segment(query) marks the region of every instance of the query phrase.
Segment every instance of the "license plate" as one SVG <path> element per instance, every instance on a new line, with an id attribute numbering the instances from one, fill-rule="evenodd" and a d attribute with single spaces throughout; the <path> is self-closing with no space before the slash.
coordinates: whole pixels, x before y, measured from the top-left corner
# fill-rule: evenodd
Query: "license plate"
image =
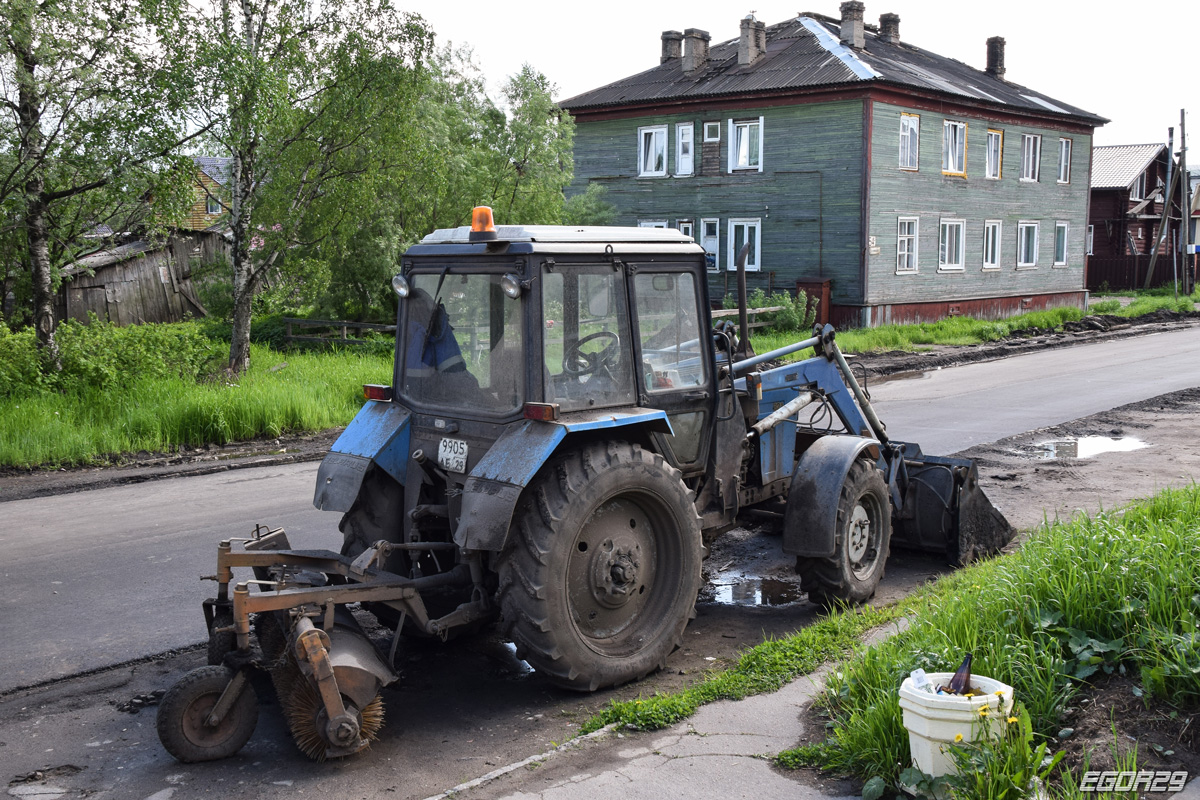
<path id="1" fill-rule="evenodd" d="M 465 473 L 466 469 L 468 450 L 468 444 L 462 440 L 443 438 L 440 443 L 438 454 L 438 464 L 450 472 Z"/>

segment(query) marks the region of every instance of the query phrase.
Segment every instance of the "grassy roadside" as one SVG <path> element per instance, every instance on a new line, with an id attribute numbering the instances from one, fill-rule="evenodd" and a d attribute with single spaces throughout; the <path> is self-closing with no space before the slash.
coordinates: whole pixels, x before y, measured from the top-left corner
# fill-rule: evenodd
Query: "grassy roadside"
<path id="1" fill-rule="evenodd" d="M 125 359 L 115 357 L 127 333 L 109 331 L 78 347 L 66 336 L 65 361 L 80 360 L 80 354 L 104 354 L 82 364 L 64 364 L 72 372 L 57 385 L 9 385 L 0 403 L 0 465 L 21 467 L 91 463 L 134 451 L 171 451 L 183 445 L 195 446 L 324 429 L 346 424 L 361 406 L 361 384 L 391 381 L 391 358 L 356 351 L 282 354 L 261 345 L 252 345 L 251 370 L 235 380 L 214 371 L 208 344 L 199 343 L 195 356 L 203 365 L 173 362 L 165 368 L 147 348 L 137 348 Z M 128 336 L 153 336 L 176 326 L 135 326 L 143 331 Z M 0 371 L 22 364 L 21 358 L 0 359 Z M 155 346 L 178 346 L 154 341 Z"/>
<path id="2" fill-rule="evenodd" d="M 1033 329 L 1054 330 L 1065 323 L 1080 320 L 1084 314 L 1078 309 L 1060 308 L 1022 314 L 1002 320 L 989 321 L 966 317 L 953 317 L 934 322 L 909 325 L 887 325 L 869 329 L 851 329 L 838 332 L 837 341 L 843 352 L 858 354 L 896 350 L 913 351 L 936 345 L 972 345 L 1000 340 L 1020 331 Z M 1190 297 L 1181 297 L 1177 303 L 1172 294 L 1156 292 L 1138 294 L 1130 305 L 1121 308 L 1120 301 L 1114 298 L 1091 304 L 1088 313 L 1135 317 L 1163 309 L 1184 312 L 1194 311 L 1193 303 L 1200 302 L 1200 291 Z M 752 342 L 756 352 L 765 352 L 785 346 L 797 340 L 795 332 L 771 332 L 752 336 Z M 803 358 L 802 353 L 789 358 Z"/>
<path id="3" fill-rule="evenodd" d="M 1018 553 L 967 568 L 941 580 L 915 601 L 908 630 L 847 660 L 830 676 L 822 701 L 833 724 L 826 742 L 782 753 L 777 761 L 783 766 L 817 766 L 895 787 L 902 782 L 901 765 L 908 763 L 908 741 L 896 700 L 899 684 L 911 670 L 952 671 L 966 652 L 974 653 L 974 671 L 1012 685 L 1023 713 L 1013 718 L 1014 733 L 994 745 L 962 749 L 959 757 L 975 771 L 1022 794 L 1039 766 L 1035 745 L 1055 746 L 1069 704 L 1085 682 L 1117 673 L 1138 679 L 1145 696 L 1192 708 L 1200 699 L 1200 543 L 1200 486 L 1166 491 L 1128 508 L 1123 515 L 1101 514 L 1051 526 L 1036 532 Z M 1074 794 L 1072 775 L 1059 773 L 1053 777 L 1062 796 Z M 996 796 L 965 780 L 955 796 Z"/>

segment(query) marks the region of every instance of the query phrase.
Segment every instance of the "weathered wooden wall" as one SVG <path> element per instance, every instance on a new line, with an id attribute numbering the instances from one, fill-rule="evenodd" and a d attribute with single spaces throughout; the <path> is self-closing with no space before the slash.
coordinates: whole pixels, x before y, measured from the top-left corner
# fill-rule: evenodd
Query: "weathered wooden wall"
<path id="1" fill-rule="evenodd" d="M 716 106 L 685 114 L 577 122 L 575 142 L 575 179 L 568 193 L 581 193 L 591 181 L 607 187 L 606 199 L 618 208 L 617 225 L 635 225 L 642 220 L 665 220 L 673 228 L 681 220 L 693 220 L 696 239 L 700 241 L 700 220 L 719 218 L 720 242 L 717 273 L 710 275 L 710 299 L 720 300 L 725 282 L 719 273 L 729 268 L 729 218 L 760 219 L 762 240 L 760 271 L 748 275 L 749 288 L 793 288 L 798 279 L 831 278 L 834 302 L 851 302 L 860 297 L 858 284 L 863 136 L 863 100 L 842 101 L 766 108 L 723 109 Z M 763 171 L 728 173 L 728 120 L 752 119 L 763 116 Z M 638 178 L 638 127 L 668 124 L 668 176 Z M 697 175 L 676 177 L 676 123 L 694 122 Z M 721 141 L 703 142 L 703 122 L 721 122 Z"/>
<path id="2" fill-rule="evenodd" d="M 118 248 L 115 255 L 100 254 L 84 260 L 80 267 L 67 271 L 57 299 L 58 319 L 68 318 L 86 322 L 90 311 L 99 319 L 122 325 L 156 322 L 170 322 L 207 315 L 190 281 L 192 265 L 226 256 L 228 248 L 218 234 L 194 234 L 174 237 L 164 245 L 128 253 Z"/>
<path id="3" fill-rule="evenodd" d="M 878 253 L 868 252 L 868 306 L 932 303 L 976 308 L 978 299 L 1035 296 L 1073 303 L 1083 298 L 1087 219 L 1091 136 L 1043 127 L 992 122 L 983 117 L 960 113 L 944 114 L 875 102 L 872 114 L 872 158 L 869 235 L 875 237 Z M 944 119 L 967 122 L 966 177 L 947 176 L 942 173 L 942 139 Z M 943 218 L 965 220 L 963 269 L 938 271 L 940 223 Z M 901 112 L 920 113 L 919 171 L 900 170 L 898 162 Z M 897 273 L 897 224 L 900 216 L 919 218 L 917 272 Z M 1018 220 L 1039 222 L 1037 266 L 1016 267 Z M 1021 182 L 1022 133 L 1042 135 L 1039 182 Z M 1002 167 L 1000 179 L 985 179 L 986 133 L 989 128 L 1003 130 Z M 998 268 L 983 268 L 984 220 L 999 220 L 1002 224 Z M 1058 184 L 1058 138 L 1072 139 L 1070 183 Z M 1058 220 L 1069 223 L 1066 265 L 1054 266 L 1055 227 Z M 1007 310 L 1012 304 L 989 304 L 988 309 Z"/>

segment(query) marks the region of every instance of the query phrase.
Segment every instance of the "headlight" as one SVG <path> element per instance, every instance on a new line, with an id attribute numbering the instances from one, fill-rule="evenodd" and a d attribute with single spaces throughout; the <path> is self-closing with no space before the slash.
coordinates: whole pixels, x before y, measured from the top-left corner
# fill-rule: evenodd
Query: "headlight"
<path id="1" fill-rule="evenodd" d="M 522 285 L 520 279 L 514 273 L 508 273 L 503 276 L 500 283 L 503 292 L 509 297 L 516 300 L 522 293 Z"/>
<path id="2" fill-rule="evenodd" d="M 410 291 L 410 286 L 406 278 L 402 274 L 398 274 L 393 277 L 391 283 L 392 287 L 399 298 L 408 298 Z"/>

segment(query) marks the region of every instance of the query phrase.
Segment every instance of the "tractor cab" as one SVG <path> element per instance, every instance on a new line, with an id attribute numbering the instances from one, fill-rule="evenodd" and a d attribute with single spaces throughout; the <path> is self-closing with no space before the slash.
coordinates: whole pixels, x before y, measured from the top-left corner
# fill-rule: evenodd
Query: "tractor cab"
<path id="1" fill-rule="evenodd" d="M 395 395 L 398 401 L 415 412 L 457 419 L 460 429 L 485 420 L 502 425 L 524 417 L 547 422 L 591 418 L 603 410 L 658 409 L 671 429 L 657 432 L 671 461 L 684 470 L 702 468 L 715 397 L 703 250 L 680 232 L 662 229 L 541 226 L 495 226 L 487 222 L 433 233 L 405 254 L 402 272 L 392 284 L 401 298 L 396 351 Z M 469 448 L 467 460 L 454 471 L 467 472 L 476 463 Z"/>

